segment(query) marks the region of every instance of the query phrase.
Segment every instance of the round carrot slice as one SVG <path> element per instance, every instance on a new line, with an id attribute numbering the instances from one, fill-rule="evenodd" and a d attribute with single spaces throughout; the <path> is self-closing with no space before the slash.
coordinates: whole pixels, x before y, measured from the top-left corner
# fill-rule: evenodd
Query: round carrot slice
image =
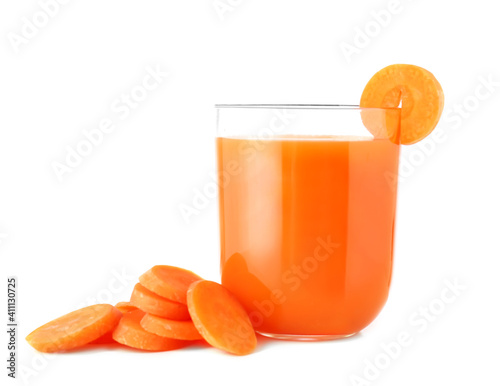
<path id="1" fill-rule="evenodd" d="M 251 353 L 256 347 L 257 342 L 254 330 L 245 309 L 229 291 L 219 284 L 211 281 L 202 280 L 192 284 L 187 293 L 188 308 L 195 326 L 204 339 L 210 344 L 215 347 L 237 355 L 245 355 Z"/>
<path id="2" fill-rule="evenodd" d="M 88 343 L 91 344 L 116 344 L 112 337 L 113 331 L 111 330 L 106 333 L 98 338 Z"/>
<path id="3" fill-rule="evenodd" d="M 119 302 L 114 306 L 123 314 L 132 311 L 139 309 L 131 303 L 129 302 Z"/>
<path id="4" fill-rule="evenodd" d="M 202 278 L 190 271 L 178 267 L 163 265 L 157 265 L 152 268 L 142 275 L 140 276 L 139 281 L 142 285 L 151 291 L 159 295 L 177 302 L 186 304 L 186 293 L 191 283 L 202 279 Z"/>
<path id="5" fill-rule="evenodd" d="M 168 299 L 158 295 L 155 293 L 149 290 L 139 283 L 137 283 L 134 288 L 130 300 L 131 304 L 145 312 L 162 317 L 177 320 L 186 320 L 191 319 L 186 305 Z"/>
<path id="6" fill-rule="evenodd" d="M 26 338 L 29 344 L 39 351 L 46 352 L 53 352 L 64 351 L 80 347 L 97 339 L 113 329 L 118 323 L 123 314 L 113 306 L 108 304 L 98 304 L 90 306 L 71 312 L 48 323 L 31 332 Z"/>
<path id="7" fill-rule="evenodd" d="M 145 314 L 140 323 L 145 330 L 151 333 L 168 338 L 184 340 L 199 340 L 203 339 L 191 320 L 182 321 L 165 319 L 151 314 Z"/>
<path id="8" fill-rule="evenodd" d="M 414 65 L 402 64 L 395 64 L 386 67 L 376 73 L 368 82 L 361 96 L 360 107 L 381 108 L 396 108 L 401 105 L 401 127 L 393 122 L 387 125 L 388 137 L 393 139 L 398 137 L 394 131 L 399 130 L 399 143 L 408 145 L 420 141 L 430 133 L 436 127 L 444 107 L 444 94 L 441 86 L 433 74 L 423 68 Z M 364 115 L 363 121 L 368 130 L 373 134 L 380 128 Z"/>
<path id="9" fill-rule="evenodd" d="M 129 302 L 119 302 L 114 306 L 123 314 L 133 311 L 138 309 L 138 308 L 134 306 Z M 116 343 L 113 339 L 112 337 L 113 331 L 110 331 L 95 340 L 90 343 L 95 344 L 107 344 Z"/>
<path id="10" fill-rule="evenodd" d="M 172 339 L 156 335 L 146 331 L 141 327 L 140 322 L 145 314 L 142 310 L 137 310 L 126 313 L 121 319 L 113 333 L 113 339 L 117 342 L 130 347 L 143 350 L 152 351 L 165 351 L 174 350 L 186 346 L 186 341 Z"/>

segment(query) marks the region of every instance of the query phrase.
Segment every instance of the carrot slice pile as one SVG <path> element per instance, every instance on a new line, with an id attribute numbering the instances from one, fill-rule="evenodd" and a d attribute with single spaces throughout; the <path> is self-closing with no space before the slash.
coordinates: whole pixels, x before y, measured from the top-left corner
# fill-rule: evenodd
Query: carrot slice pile
<path id="1" fill-rule="evenodd" d="M 153 334 L 143 329 L 140 324 L 141 319 L 144 317 L 145 313 L 141 310 L 137 310 L 126 313 L 121 319 L 113 333 L 113 339 L 117 342 L 130 347 L 143 350 L 152 351 L 166 351 L 178 349 L 186 346 L 187 341 L 172 339 Z"/>
<path id="2" fill-rule="evenodd" d="M 70 350 L 83 346 L 97 339 L 113 329 L 119 323 L 122 313 L 112 305 L 106 304 L 99 304 L 90 306 L 71 312 L 52 321 L 38 328 L 29 334 L 26 338 L 29 344 L 39 351 L 44 352 L 54 352 Z"/>
<path id="3" fill-rule="evenodd" d="M 135 285 L 129 302 L 119 302 L 114 306 L 107 304 L 99 304 L 79 309 L 41 326 L 26 337 L 27 341 L 36 349 L 43 352 L 56 352 L 69 350 L 89 344 L 101 345 L 118 343 L 132 348 L 149 351 L 167 351 L 181 348 L 196 340 L 205 340 L 213 346 L 237 355 L 249 354 L 255 349 L 257 342 L 254 330 L 245 309 L 229 291 L 217 283 L 204 280 L 192 272 L 184 269 L 171 266 L 160 265 L 152 268 L 140 277 L 140 282 Z"/>
<path id="4" fill-rule="evenodd" d="M 379 71 L 369 80 L 361 96 L 360 107 L 383 108 L 396 108 L 401 104 L 400 128 L 393 118 L 394 114 L 388 116 L 388 122 L 385 122 L 388 137 L 401 143 L 407 145 L 420 141 L 430 133 L 436 127 L 444 107 L 444 94 L 441 86 L 433 74 L 423 68 L 414 65 L 402 64 L 395 64 L 386 67 Z M 380 120 L 372 119 L 372 113 L 369 110 L 362 112 L 363 124 L 375 135 L 380 133 Z"/>
<path id="5" fill-rule="evenodd" d="M 133 305 L 145 312 L 170 319 L 179 320 L 186 320 L 191 319 L 186 305 L 172 301 L 157 294 L 149 290 L 139 283 L 137 283 L 133 290 L 130 301 Z"/>
<path id="6" fill-rule="evenodd" d="M 151 333 L 168 338 L 184 340 L 199 340 L 203 339 L 191 320 L 182 321 L 165 319 L 151 314 L 145 314 L 140 323 L 145 330 Z"/>
<path id="7" fill-rule="evenodd" d="M 196 328 L 206 341 L 213 346 L 236 355 L 245 355 L 251 353 L 256 347 L 257 342 L 254 330 L 247 313 L 243 307 L 229 291 L 219 284 L 211 281 L 201 280 L 192 284 L 187 293 L 187 303 L 190 314 Z"/>
<path id="8" fill-rule="evenodd" d="M 157 265 L 152 268 L 139 277 L 139 282 L 146 288 L 155 293 L 171 300 L 185 304 L 187 303 L 186 296 L 187 291 L 191 283 L 202 279 L 202 278 L 190 271 L 177 267 L 165 265 Z"/>

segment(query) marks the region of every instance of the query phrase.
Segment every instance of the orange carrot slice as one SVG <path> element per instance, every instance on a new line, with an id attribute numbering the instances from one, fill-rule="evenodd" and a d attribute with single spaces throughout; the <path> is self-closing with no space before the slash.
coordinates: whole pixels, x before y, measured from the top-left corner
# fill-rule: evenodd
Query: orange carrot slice
<path id="1" fill-rule="evenodd" d="M 224 265 L 221 274 L 221 282 L 222 286 L 229 290 L 239 301 L 246 310 L 252 310 L 255 301 L 260 303 L 273 298 L 272 291 L 253 274 L 249 270 L 246 261 L 240 253 L 236 253 L 231 255 Z M 248 313 L 254 328 L 260 327 L 264 321 L 262 313 Z M 251 293 L 245 292 L 245 287 L 240 285 L 243 281 L 247 287 L 252 289 Z M 269 315 L 268 319 L 270 322 L 273 315 Z"/>
<path id="2" fill-rule="evenodd" d="M 151 333 L 168 338 L 184 340 L 199 340 L 203 339 L 191 320 L 182 321 L 165 319 L 151 314 L 146 314 L 142 319 L 140 323 L 145 330 Z"/>
<path id="3" fill-rule="evenodd" d="M 186 320 L 191 319 L 186 305 L 176 302 L 170 300 L 158 295 L 155 293 L 149 290 L 139 283 L 137 283 L 134 288 L 130 300 L 131 304 L 147 313 L 170 319 L 179 320 Z"/>
<path id="4" fill-rule="evenodd" d="M 178 267 L 163 265 L 157 265 L 152 268 L 142 275 L 140 276 L 139 281 L 143 286 L 159 295 L 177 302 L 186 304 L 186 293 L 191 283 L 202 279 L 202 278 L 190 271 Z"/>
<path id="5" fill-rule="evenodd" d="M 400 143 L 408 145 L 420 141 L 430 133 L 436 127 L 444 107 L 444 94 L 441 86 L 433 74 L 423 68 L 414 65 L 402 64 L 395 64 L 386 67 L 376 73 L 368 82 L 361 96 L 360 107 L 383 108 L 396 108 L 401 104 L 401 122 L 399 139 Z M 368 111 L 362 119 L 369 132 L 379 131 L 377 126 L 371 119 L 367 119 Z M 393 122 L 387 122 L 387 128 L 389 138 L 397 138 L 395 131 L 399 126 Z"/>
<path id="6" fill-rule="evenodd" d="M 131 303 L 129 302 L 118 302 L 115 306 L 118 310 L 124 314 L 131 311 L 137 310 L 138 308 Z"/>
<path id="7" fill-rule="evenodd" d="M 113 333 L 113 339 L 117 342 L 130 347 L 143 350 L 152 351 L 166 351 L 178 349 L 185 346 L 187 341 L 172 339 L 156 335 L 146 331 L 141 327 L 140 322 L 145 314 L 141 309 L 124 314 Z"/>
<path id="8" fill-rule="evenodd" d="M 192 319 L 196 328 L 206 341 L 213 346 L 236 355 L 245 355 L 251 353 L 256 347 L 257 342 L 254 330 L 245 309 L 229 291 L 219 284 L 211 281 L 202 280 L 192 284 L 187 293 L 188 308 Z"/>
<path id="9" fill-rule="evenodd" d="M 98 338 L 90 342 L 90 344 L 110 344 L 117 343 L 112 339 L 113 330 L 111 330 L 106 333 Z"/>
<path id="10" fill-rule="evenodd" d="M 116 343 L 113 339 L 112 335 L 114 331 L 110 331 L 108 332 L 102 336 L 91 342 L 93 344 L 107 344 Z M 119 302 L 114 306 L 123 314 L 136 310 L 138 310 L 138 308 L 134 306 L 129 302 Z"/>
<path id="11" fill-rule="evenodd" d="M 53 352 L 64 351 L 80 347 L 95 340 L 115 328 L 122 316 L 121 312 L 113 306 L 108 304 L 98 304 L 90 306 L 71 312 L 48 323 L 31 332 L 26 338 L 29 344 L 39 351 L 46 352 Z"/>

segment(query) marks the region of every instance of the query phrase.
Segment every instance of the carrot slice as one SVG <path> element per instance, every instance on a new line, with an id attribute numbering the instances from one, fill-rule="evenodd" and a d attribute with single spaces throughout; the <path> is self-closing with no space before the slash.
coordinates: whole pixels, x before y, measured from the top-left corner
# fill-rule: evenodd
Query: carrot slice
<path id="1" fill-rule="evenodd" d="M 130 300 L 131 304 L 145 312 L 170 319 L 179 320 L 186 320 L 191 319 L 186 305 L 172 301 L 157 294 L 149 290 L 139 283 L 137 283 L 134 288 Z"/>
<path id="2" fill-rule="evenodd" d="M 98 338 L 88 343 L 93 344 L 108 344 L 117 343 L 112 339 L 113 330 L 111 330 L 106 333 Z"/>
<path id="3" fill-rule="evenodd" d="M 159 295 L 177 302 L 186 304 L 186 293 L 191 283 L 202 279 L 202 278 L 190 271 L 178 267 L 163 265 L 157 265 L 152 268 L 142 275 L 140 276 L 139 281 L 143 286 Z"/>
<path id="4" fill-rule="evenodd" d="M 91 342 L 93 344 L 107 344 L 116 343 L 113 339 L 112 335 L 113 331 L 111 330 L 102 336 Z M 136 310 L 138 310 L 138 308 L 134 306 L 129 302 L 119 302 L 114 306 L 123 314 Z"/>
<path id="5" fill-rule="evenodd" d="M 408 145 L 420 141 L 430 133 L 436 127 L 444 107 L 444 94 L 441 86 L 433 74 L 423 68 L 414 65 L 402 64 L 395 64 L 386 67 L 379 71 L 369 80 L 361 96 L 360 107 L 383 108 L 396 108 L 401 104 L 401 123 L 399 137 L 400 143 Z M 368 130 L 374 134 L 379 132 L 379 125 L 369 118 L 370 114 L 367 110 L 363 117 L 363 121 Z M 393 122 L 387 122 L 388 138 L 397 138 L 398 125 Z"/>
<path id="6" fill-rule="evenodd" d="M 142 310 L 137 310 L 126 313 L 121 319 L 113 333 L 113 339 L 117 342 L 127 346 L 143 350 L 152 351 L 163 351 L 174 350 L 186 346 L 186 341 L 172 339 L 156 335 L 146 331 L 141 327 L 140 322 L 145 314 Z"/>
<path id="7" fill-rule="evenodd" d="M 145 330 L 151 333 L 168 338 L 184 340 L 199 340 L 203 339 L 191 320 L 186 321 L 172 320 L 163 318 L 150 314 L 145 314 L 140 323 Z"/>
<path id="8" fill-rule="evenodd" d="M 219 284 L 211 281 L 202 280 L 192 284 L 187 293 L 188 308 L 192 319 L 196 328 L 206 341 L 213 346 L 233 354 L 240 355 L 245 355 L 251 353 L 256 347 L 257 342 L 255 333 L 249 318 L 244 308 L 230 292 Z"/>
<path id="9" fill-rule="evenodd" d="M 120 311 L 113 306 L 108 304 L 97 304 L 74 311 L 49 322 L 30 333 L 26 338 L 29 344 L 39 351 L 48 353 L 53 352 L 64 351 L 80 347 L 97 339 L 113 329 L 118 323 L 122 315 Z"/>
<path id="10" fill-rule="evenodd" d="M 131 303 L 129 302 L 118 302 L 115 306 L 118 310 L 124 314 L 131 311 L 137 310 L 138 308 Z"/>
<path id="11" fill-rule="evenodd" d="M 260 303 L 266 301 L 266 299 L 274 299 L 270 289 L 265 285 L 253 274 L 249 271 L 245 258 L 239 253 L 235 253 L 229 257 L 223 266 L 221 274 L 221 284 L 235 296 L 247 311 L 252 310 L 256 301 Z M 261 313 L 250 312 L 249 317 L 255 329 L 263 325 L 264 317 Z M 245 287 L 241 286 L 242 282 L 246 283 L 246 288 L 252 288 L 252 293 L 245 292 Z M 273 315 L 269 315 L 266 321 L 272 323 L 272 319 Z"/>

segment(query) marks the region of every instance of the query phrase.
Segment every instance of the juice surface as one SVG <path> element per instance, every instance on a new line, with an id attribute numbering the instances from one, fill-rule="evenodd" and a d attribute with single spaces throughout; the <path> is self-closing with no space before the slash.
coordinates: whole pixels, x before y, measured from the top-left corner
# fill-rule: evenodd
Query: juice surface
<path id="1" fill-rule="evenodd" d="M 257 331 L 270 334 L 311 335 L 343 335 L 355 333 L 367 326 L 377 315 L 387 299 L 392 269 L 396 190 L 394 178 L 398 172 L 399 147 L 388 140 L 353 138 L 304 136 L 275 138 L 263 140 L 236 138 L 217 138 L 218 166 L 221 179 L 219 199 L 221 238 L 221 268 L 222 282 L 245 306 Z"/>

